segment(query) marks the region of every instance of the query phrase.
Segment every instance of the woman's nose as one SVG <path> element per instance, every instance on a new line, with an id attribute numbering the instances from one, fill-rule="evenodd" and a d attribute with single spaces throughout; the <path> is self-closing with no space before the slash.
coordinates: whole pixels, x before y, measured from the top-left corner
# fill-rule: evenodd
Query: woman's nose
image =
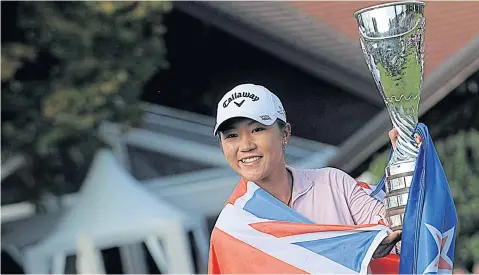
<path id="1" fill-rule="evenodd" d="M 245 136 L 244 135 L 241 139 L 240 150 L 244 152 L 247 152 L 255 149 L 256 147 L 254 143 L 249 137 Z"/>

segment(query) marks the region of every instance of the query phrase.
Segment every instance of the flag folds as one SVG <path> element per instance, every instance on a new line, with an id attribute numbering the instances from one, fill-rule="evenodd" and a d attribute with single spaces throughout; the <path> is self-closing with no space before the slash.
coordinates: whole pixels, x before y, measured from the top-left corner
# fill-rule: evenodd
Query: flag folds
<path id="1" fill-rule="evenodd" d="M 321 225 L 315 224 L 294 210 L 288 207 L 252 182 L 242 180 L 239 184 L 218 218 L 212 236 L 209 264 L 209 273 L 220 274 L 234 274 L 257 273 L 267 274 L 278 273 L 286 274 L 309 273 L 324 274 L 328 273 L 355 274 L 366 274 L 374 251 L 380 243 L 387 235 L 390 229 L 384 225 L 374 224 L 356 226 L 334 225 Z"/>

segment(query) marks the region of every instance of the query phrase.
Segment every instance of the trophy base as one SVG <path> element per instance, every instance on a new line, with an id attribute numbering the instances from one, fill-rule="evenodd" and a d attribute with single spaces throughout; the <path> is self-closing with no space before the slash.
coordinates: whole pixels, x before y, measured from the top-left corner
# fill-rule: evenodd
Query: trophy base
<path id="1" fill-rule="evenodd" d="M 408 200 L 409 190 L 412 180 L 415 168 L 416 162 L 415 160 L 411 160 L 402 162 L 390 164 L 386 167 L 386 217 L 392 230 L 398 230 L 402 229 L 405 209 Z"/>

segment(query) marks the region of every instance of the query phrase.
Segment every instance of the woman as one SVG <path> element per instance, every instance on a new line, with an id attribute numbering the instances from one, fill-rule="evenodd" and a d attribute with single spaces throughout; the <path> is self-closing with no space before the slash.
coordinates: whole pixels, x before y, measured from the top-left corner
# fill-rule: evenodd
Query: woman
<path id="1" fill-rule="evenodd" d="M 228 163 L 243 179 L 253 182 L 261 188 L 283 203 L 317 224 L 351 225 L 370 224 L 377 224 L 385 216 L 385 207 L 383 203 L 368 195 L 351 176 L 340 170 L 333 168 L 309 169 L 298 169 L 286 166 L 284 154 L 284 150 L 291 138 L 291 126 L 287 121 L 285 111 L 278 97 L 264 87 L 251 84 L 244 84 L 235 87 L 223 96 L 218 105 L 216 122 L 214 134 L 219 136 L 222 149 Z M 394 245 L 400 238 L 400 230 L 391 233 L 382 243 L 374 255 L 378 257 L 389 254 Z M 391 140 L 394 146 L 397 138 L 397 131 L 390 131 Z"/>

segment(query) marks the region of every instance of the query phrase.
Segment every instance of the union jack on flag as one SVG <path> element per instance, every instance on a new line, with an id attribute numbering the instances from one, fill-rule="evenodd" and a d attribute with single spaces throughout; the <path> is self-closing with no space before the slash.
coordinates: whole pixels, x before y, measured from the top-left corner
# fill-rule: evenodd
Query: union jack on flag
<path id="1" fill-rule="evenodd" d="M 356 226 L 334 225 L 322 225 L 316 224 L 281 202 L 252 182 L 241 180 L 219 216 L 212 234 L 209 264 L 209 274 L 243 274 L 247 273 L 276 274 L 302 274 L 306 273 L 323 274 L 329 273 L 344 274 L 365 274 L 369 272 L 380 273 L 397 273 L 398 258 L 382 258 L 381 262 L 371 265 L 372 256 L 377 247 L 390 231 L 386 225 L 374 224 Z"/>

